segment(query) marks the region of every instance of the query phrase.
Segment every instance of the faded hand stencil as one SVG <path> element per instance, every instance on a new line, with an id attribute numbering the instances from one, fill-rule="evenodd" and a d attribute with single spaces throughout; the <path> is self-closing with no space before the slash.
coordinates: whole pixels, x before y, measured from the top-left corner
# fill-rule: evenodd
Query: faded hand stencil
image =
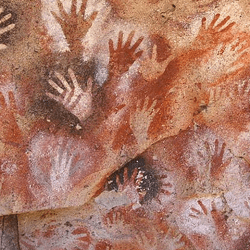
<path id="1" fill-rule="evenodd" d="M 109 0 L 36 0 L 32 1 L 2 0 L 0 10 L 0 156 L 0 215 L 29 212 L 39 210 L 83 206 L 82 210 L 77 208 L 58 212 L 37 212 L 27 219 L 25 214 L 20 216 L 20 243 L 22 249 L 231 249 L 249 249 L 250 222 L 249 131 L 250 126 L 249 79 L 250 12 L 244 0 L 237 1 L 217 0 L 186 1 L 142 0 L 117 1 Z M 37 220 L 46 221 L 46 226 L 42 227 Z"/>

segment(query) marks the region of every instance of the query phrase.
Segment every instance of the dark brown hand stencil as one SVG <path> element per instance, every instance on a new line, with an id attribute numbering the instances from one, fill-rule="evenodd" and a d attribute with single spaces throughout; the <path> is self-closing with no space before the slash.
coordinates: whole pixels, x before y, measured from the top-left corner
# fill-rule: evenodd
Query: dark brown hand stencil
<path id="1" fill-rule="evenodd" d="M 93 12 L 92 15 L 85 20 L 84 18 L 87 1 L 88 0 L 83 0 L 80 9 L 78 13 L 77 10 L 77 0 L 72 0 L 71 10 L 69 14 L 66 12 L 61 1 L 57 0 L 60 15 L 56 14 L 55 12 L 51 12 L 61 27 L 68 43 L 71 52 L 74 53 L 78 53 L 82 51 L 83 50 L 83 46 L 81 41 L 84 37 L 88 31 L 91 26 L 97 15 L 97 12 Z"/>
<path id="2" fill-rule="evenodd" d="M 130 66 L 142 55 L 143 51 L 141 51 L 135 52 L 141 43 L 144 37 L 140 37 L 131 48 L 130 46 L 135 33 L 135 31 L 132 31 L 129 35 L 127 40 L 124 46 L 123 45 L 123 32 L 120 31 L 119 33 L 117 49 L 114 48 L 114 44 L 112 40 L 110 38 L 109 43 L 110 58 L 109 65 L 109 69 L 110 77 L 115 76 L 120 76 L 124 73 L 128 71 Z"/>

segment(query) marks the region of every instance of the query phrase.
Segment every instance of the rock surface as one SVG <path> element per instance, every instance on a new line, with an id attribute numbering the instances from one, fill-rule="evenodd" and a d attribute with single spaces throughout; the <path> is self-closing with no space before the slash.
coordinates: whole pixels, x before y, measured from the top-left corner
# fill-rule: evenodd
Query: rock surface
<path id="1" fill-rule="evenodd" d="M 250 249 L 250 102 L 250 36 L 250 3 L 246 0 L 187 0 L 183 1 L 147 0 L 1 0 L 0 5 L 0 185 L 1 247 L 8 249 L 199 249 Z"/>

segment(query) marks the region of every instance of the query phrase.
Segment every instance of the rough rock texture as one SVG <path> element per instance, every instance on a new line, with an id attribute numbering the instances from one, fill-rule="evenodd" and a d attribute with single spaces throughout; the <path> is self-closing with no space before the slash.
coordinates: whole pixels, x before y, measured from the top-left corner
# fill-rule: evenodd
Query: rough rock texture
<path id="1" fill-rule="evenodd" d="M 19 240 L 18 221 L 17 215 L 10 215 L 6 216 L 0 217 L 0 249 L 5 250 L 13 250 L 20 249 Z"/>
<path id="2" fill-rule="evenodd" d="M 0 187 L 1 245 L 7 249 L 183 249 L 250 249 L 250 122 L 250 50 L 250 3 L 246 0 L 172 0 L 0 0 Z"/>

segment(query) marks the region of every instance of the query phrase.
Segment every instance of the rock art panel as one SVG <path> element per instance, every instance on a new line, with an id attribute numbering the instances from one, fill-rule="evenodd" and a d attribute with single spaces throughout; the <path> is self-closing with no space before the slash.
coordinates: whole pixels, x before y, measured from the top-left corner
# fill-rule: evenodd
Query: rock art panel
<path id="1" fill-rule="evenodd" d="M 139 156 L 127 163 L 109 177 L 97 196 L 89 203 L 75 209 L 50 210 L 19 215 L 19 229 L 21 249 L 153 249 L 250 249 L 249 234 L 250 225 L 249 216 L 249 167 L 247 162 L 242 158 L 234 156 L 223 139 L 207 127 L 199 127 L 195 126 L 173 137 L 167 138 L 154 144 Z"/>
<path id="2" fill-rule="evenodd" d="M 12 1 L 1 0 L 0 8 L 0 215 L 33 212 L 31 217 L 25 214 L 20 216 L 20 243 L 24 249 L 114 249 L 163 249 L 167 244 L 169 249 L 249 249 L 250 190 L 249 185 L 249 123 L 250 119 L 249 106 L 250 81 L 249 76 L 249 44 L 250 10 L 248 1 L 210 1 L 118 0 L 56 0 Z M 81 209 L 60 210 L 50 210 L 81 206 Z M 46 226 L 39 225 L 41 219 L 46 221 Z M 51 212 L 34 212 L 47 209 Z M 64 221 L 66 216 L 70 216 L 70 220 Z"/>

